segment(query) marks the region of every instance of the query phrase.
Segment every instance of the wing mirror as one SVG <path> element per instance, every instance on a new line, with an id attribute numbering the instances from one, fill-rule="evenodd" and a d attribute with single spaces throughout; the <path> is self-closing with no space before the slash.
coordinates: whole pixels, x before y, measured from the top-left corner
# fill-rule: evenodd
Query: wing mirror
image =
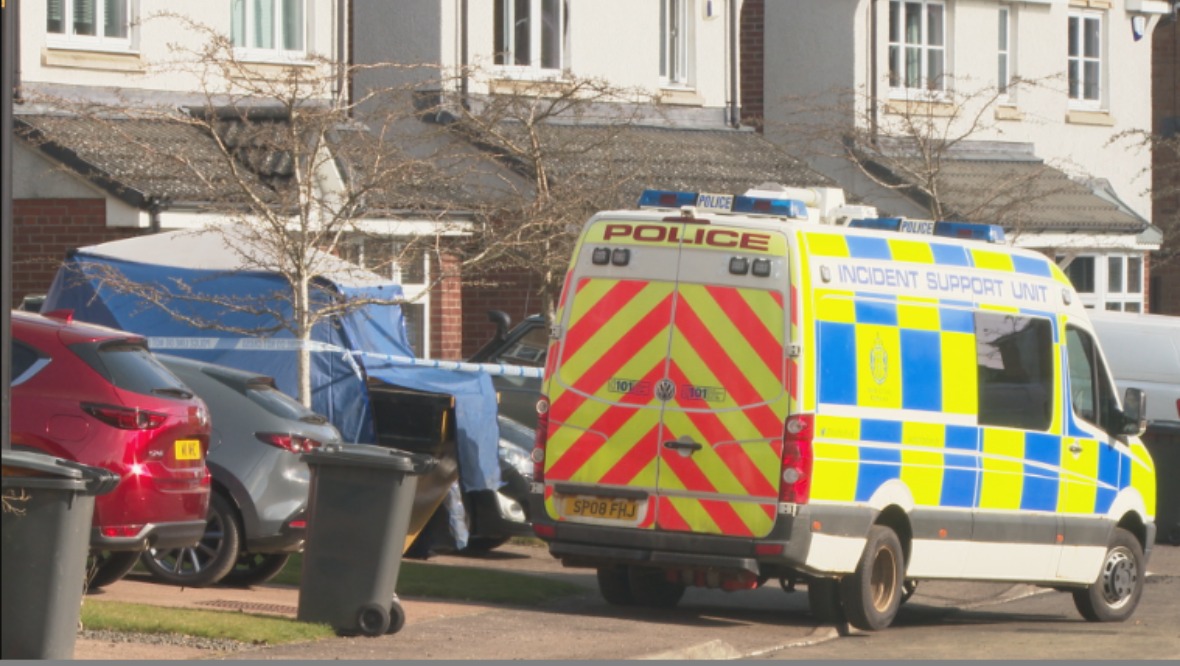
<path id="1" fill-rule="evenodd" d="M 1147 394 L 1141 389 L 1135 388 L 1127 388 L 1123 400 L 1123 411 L 1124 421 L 1121 434 L 1138 436 L 1143 434 L 1147 428 L 1146 409 Z"/>

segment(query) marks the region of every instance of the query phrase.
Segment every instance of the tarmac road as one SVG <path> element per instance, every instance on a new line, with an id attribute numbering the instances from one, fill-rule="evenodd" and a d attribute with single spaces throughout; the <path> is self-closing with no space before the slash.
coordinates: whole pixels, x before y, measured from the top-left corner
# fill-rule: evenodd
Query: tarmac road
<path id="1" fill-rule="evenodd" d="M 486 558 L 435 557 L 431 563 L 496 568 L 559 578 L 585 586 L 588 593 L 536 608 L 403 598 L 408 623 L 397 635 L 378 637 L 336 638 L 313 643 L 247 649 L 228 653 L 172 655 L 135 653 L 140 658 L 227 658 L 235 660 L 346 659 L 519 659 L 570 660 L 647 658 L 668 659 L 877 659 L 985 658 L 1006 659 L 1081 658 L 1166 658 L 1180 655 L 1180 548 L 1160 546 L 1153 553 L 1143 599 L 1131 622 L 1109 626 L 1082 622 L 1069 596 L 1020 584 L 923 582 L 890 629 L 870 634 L 816 624 L 808 612 L 805 590 L 785 594 L 775 581 L 751 593 L 690 589 L 678 608 L 666 611 L 612 607 L 600 599 L 591 570 L 563 569 L 542 548 L 510 545 Z M 110 587 L 103 598 L 202 607 L 231 607 L 235 601 L 291 614 L 298 603 L 298 589 L 267 586 L 244 591 L 221 588 L 180 590 L 137 581 L 123 581 Z M 124 646 L 109 656 L 89 641 L 79 641 L 75 659 L 136 658 Z"/>

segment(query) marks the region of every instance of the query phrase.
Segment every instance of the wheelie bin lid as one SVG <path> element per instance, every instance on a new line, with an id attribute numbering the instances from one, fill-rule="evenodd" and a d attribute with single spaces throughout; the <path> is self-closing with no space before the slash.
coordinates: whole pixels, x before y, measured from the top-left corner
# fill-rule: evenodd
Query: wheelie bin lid
<path id="1" fill-rule="evenodd" d="M 333 443 L 324 445 L 310 452 L 303 454 L 302 460 L 310 465 L 329 465 L 391 468 L 410 475 L 419 475 L 427 473 L 437 465 L 438 460 L 431 455 L 413 453 L 398 449 L 366 444 Z"/>
<path id="2" fill-rule="evenodd" d="M 119 475 L 107 469 L 88 465 L 38 452 L 14 450 L 4 450 L 0 456 L 2 460 L 2 484 L 4 488 L 17 487 L 32 488 L 39 487 L 74 490 L 93 495 L 101 495 L 111 491 L 116 487 L 120 479 Z"/>

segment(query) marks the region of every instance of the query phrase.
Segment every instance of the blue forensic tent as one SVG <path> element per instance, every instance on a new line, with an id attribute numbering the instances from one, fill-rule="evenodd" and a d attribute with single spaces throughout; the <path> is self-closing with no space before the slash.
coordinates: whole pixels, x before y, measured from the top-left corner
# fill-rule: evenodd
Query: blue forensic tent
<path id="1" fill-rule="evenodd" d="M 277 273 L 247 268 L 265 264 L 254 251 L 247 262 L 240 242 L 219 232 L 180 231 L 128 239 L 77 249 L 67 258 L 52 284 L 42 311 L 70 309 L 78 319 L 145 335 L 154 350 L 274 376 L 281 391 L 298 396 L 297 359 L 298 341 L 289 331 L 280 329 L 262 335 L 246 333 L 273 326 L 277 317 L 265 310 L 291 315 L 288 283 Z M 406 389 L 453 396 L 459 477 L 465 491 L 500 488 L 496 396 L 488 374 L 477 369 L 460 371 L 431 367 L 431 362 L 414 359 L 399 305 L 373 303 L 316 325 L 312 337 L 312 409 L 328 417 L 348 442 L 377 442 L 368 380 L 375 380 Z M 331 279 L 318 284 L 318 298 L 393 300 L 402 296 L 401 286 L 333 257 L 325 258 L 336 266 Z M 173 315 L 152 302 L 166 291 L 170 308 L 192 319 Z M 154 295 L 114 284 L 123 281 L 156 290 Z M 204 326 L 207 321 L 217 321 L 215 330 Z"/>

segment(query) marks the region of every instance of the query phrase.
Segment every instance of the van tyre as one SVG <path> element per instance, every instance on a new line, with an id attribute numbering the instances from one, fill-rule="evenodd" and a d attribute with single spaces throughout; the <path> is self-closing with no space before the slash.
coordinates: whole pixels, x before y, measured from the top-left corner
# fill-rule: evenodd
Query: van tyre
<path id="1" fill-rule="evenodd" d="M 281 572 L 290 559 L 290 553 L 257 553 L 241 552 L 235 565 L 220 581 L 224 585 L 243 587 L 248 587 L 265 583 L 272 579 Z"/>
<path id="2" fill-rule="evenodd" d="M 140 556 L 140 551 L 95 551 L 91 550 L 87 560 L 87 589 L 94 590 L 110 585 L 122 579 L 134 567 Z"/>
<path id="3" fill-rule="evenodd" d="M 836 579 L 812 578 L 807 583 L 808 602 L 811 613 L 817 622 L 821 624 L 840 624 L 846 621 L 840 598 L 840 581 Z"/>
<path id="4" fill-rule="evenodd" d="M 1075 605 L 1080 613 L 1086 620 L 1094 622 L 1123 622 L 1132 615 L 1142 594 L 1145 573 L 1143 552 L 1138 540 L 1129 532 L 1121 528 L 1115 528 L 1103 561 L 1102 569 L 1096 581 L 1087 588 L 1073 591 Z"/>
<path id="5" fill-rule="evenodd" d="M 166 550 L 153 548 L 143 553 L 141 560 L 146 568 L 157 578 L 176 585 L 202 587 L 217 583 L 231 571 L 238 560 L 241 537 L 241 530 L 237 523 L 236 512 L 230 502 L 218 493 L 212 493 L 210 500 L 205 531 L 198 543 L 190 547 Z"/>
<path id="6" fill-rule="evenodd" d="M 841 582 L 841 599 L 845 616 L 851 625 L 861 630 L 872 631 L 884 629 L 892 623 L 900 607 L 904 584 L 904 556 L 900 542 L 894 531 L 886 526 L 874 525 L 870 530 L 863 554 L 853 573 L 844 577 Z"/>
<path id="7" fill-rule="evenodd" d="M 685 585 L 668 580 L 666 572 L 661 569 L 633 566 L 628 568 L 628 580 L 630 584 L 631 594 L 636 604 L 641 606 L 653 608 L 673 608 L 678 604 L 686 589 Z"/>
<path id="8" fill-rule="evenodd" d="M 610 604 L 620 606 L 632 606 L 637 603 L 632 593 L 627 568 L 622 566 L 603 566 L 597 568 L 597 579 L 599 590 L 603 598 Z"/>

